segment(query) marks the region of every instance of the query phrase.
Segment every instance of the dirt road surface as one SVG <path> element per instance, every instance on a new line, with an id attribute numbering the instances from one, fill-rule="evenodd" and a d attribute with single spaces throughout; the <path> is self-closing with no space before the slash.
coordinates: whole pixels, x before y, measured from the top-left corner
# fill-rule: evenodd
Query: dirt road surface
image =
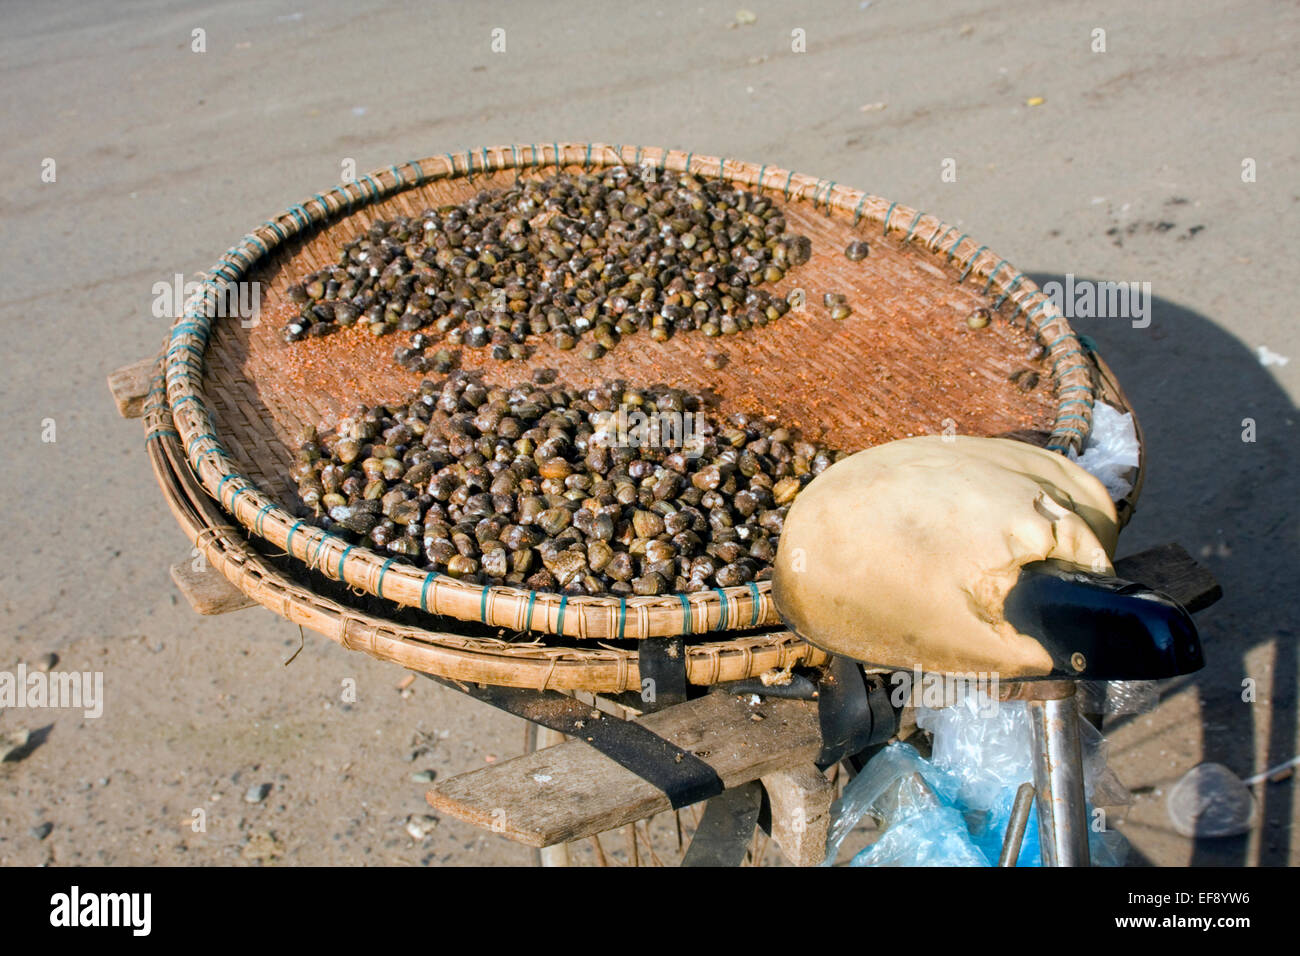
<path id="1" fill-rule="evenodd" d="M 200 273 L 255 223 L 339 179 L 349 159 L 362 171 L 433 153 L 501 143 L 567 140 L 663 145 L 775 164 L 861 187 L 959 223 L 1040 280 L 1061 276 L 1150 283 L 1155 308 L 1145 329 L 1125 319 L 1076 319 L 1117 371 L 1146 427 L 1151 465 L 1141 505 L 1120 552 L 1178 540 L 1214 570 L 1227 596 L 1200 618 L 1210 667 L 1165 689 L 1158 710 L 1108 725 L 1112 765 L 1137 798 L 1119 826 L 1134 846 L 1130 864 L 1296 864 L 1294 778 L 1259 786 L 1262 824 L 1243 838 L 1193 842 L 1172 831 L 1163 798 L 1174 781 L 1202 759 L 1223 762 L 1243 778 L 1297 754 L 1297 395 L 1300 390 L 1300 344 L 1293 294 L 1300 173 L 1295 53 L 1300 17 L 1295 3 L 852 1 L 800 5 L 746 0 L 756 22 L 735 26 L 736 3 L 255 3 L 7 3 L 1 41 L 3 279 L 0 420 L 5 566 L 0 572 L 0 669 L 58 654 L 58 669 L 103 672 L 107 704 L 98 719 L 63 710 L 0 712 L 0 732 L 35 731 L 24 756 L 0 764 L 0 864 L 526 864 L 527 850 L 445 818 L 419 841 L 403 825 L 426 810 L 419 771 L 450 775 L 520 752 L 522 723 L 422 680 L 405 698 L 396 688 L 402 672 L 309 634 L 300 655 L 298 629 L 260 608 L 204 620 L 179 601 L 166 569 L 190 550 L 156 492 L 137 424 L 116 417 L 104 375 L 155 350 L 167 324 L 151 315 L 154 282 Z"/>

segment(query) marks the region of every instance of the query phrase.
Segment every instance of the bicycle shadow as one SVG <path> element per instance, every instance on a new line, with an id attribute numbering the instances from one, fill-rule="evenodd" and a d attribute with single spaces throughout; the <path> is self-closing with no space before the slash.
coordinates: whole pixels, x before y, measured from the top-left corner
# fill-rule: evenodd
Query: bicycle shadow
<path id="1" fill-rule="evenodd" d="M 1122 536 L 1120 556 L 1174 540 L 1213 571 L 1223 588 L 1223 600 L 1197 616 L 1208 664 L 1202 672 L 1167 683 L 1161 696 L 1182 688 L 1194 688 L 1200 706 L 1203 760 L 1223 763 L 1243 778 L 1292 758 L 1297 753 L 1297 653 L 1293 621 L 1295 546 L 1300 530 L 1300 471 L 1294 468 L 1293 434 L 1298 410 L 1254 351 L 1260 343 L 1245 343 L 1209 318 L 1166 299 L 1151 296 L 1150 325 L 1137 329 L 1127 318 L 1069 318 L 1073 328 L 1093 340 L 1127 394 L 1145 433 L 1147 472 L 1134 519 Z M 1256 860 L 1249 860 L 1249 837 L 1194 841 L 1191 865 L 1288 865 L 1295 804 L 1294 777 L 1258 788 L 1260 837 Z M 1245 679 L 1254 678 L 1256 701 L 1272 703 L 1267 728 L 1260 727 L 1253 708 L 1242 703 Z M 1267 735 L 1263 768 L 1253 760 L 1260 732 Z M 1032 274 L 1038 285 L 1066 280 L 1055 274 Z M 1255 441 L 1242 440 L 1249 421 L 1254 423 Z M 1109 718 L 1107 731 L 1133 718 Z M 1274 646 L 1271 670 L 1267 671 L 1269 643 Z"/>

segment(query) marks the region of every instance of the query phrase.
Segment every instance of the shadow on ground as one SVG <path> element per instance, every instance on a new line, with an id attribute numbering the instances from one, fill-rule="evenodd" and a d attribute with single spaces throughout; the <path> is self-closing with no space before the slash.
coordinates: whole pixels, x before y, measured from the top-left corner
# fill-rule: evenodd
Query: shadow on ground
<path id="1" fill-rule="evenodd" d="M 1089 337 L 1116 374 L 1144 428 L 1148 470 L 1135 517 L 1121 540 L 1120 555 L 1170 541 L 1178 542 L 1212 570 L 1224 588 L 1223 600 L 1197 617 L 1208 661 L 1207 668 L 1164 689 L 1191 686 L 1197 694 L 1202 718 L 1203 760 L 1223 763 L 1244 778 L 1257 772 L 1254 756 L 1264 733 L 1265 766 L 1275 766 L 1297 754 L 1297 661 L 1294 605 L 1300 483 L 1293 442 L 1298 411 L 1256 354 L 1259 343 L 1243 343 L 1210 318 L 1153 295 L 1149 327 L 1138 329 L 1127 318 L 1070 318 L 1075 330 Z M 1249 860 L 1247 838 L 1196 841 L 1192 865 L 1288 865 L 1296 788 L 1292 779 L 1258 788 L 1262 833 L 1257 860 Z M 1255 678 L 1256 701 L 1268 704 L 1266 725 L 1242 699 L 1245 678 Z M 1065 282 L 1060 275 L 1034 274 L 1036 283 Z M 1242 440 L 1250 419 L 1254 423 L 1255 442 Z M 1271 673 L 1265 674 L 1268 644 L 1273 646 Z"/>

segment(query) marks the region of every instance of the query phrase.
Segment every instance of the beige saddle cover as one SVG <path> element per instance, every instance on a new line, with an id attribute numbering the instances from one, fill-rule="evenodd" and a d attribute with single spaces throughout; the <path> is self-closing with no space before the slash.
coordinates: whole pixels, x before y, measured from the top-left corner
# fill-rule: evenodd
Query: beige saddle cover
<path id="1" fill-rule="evenodd" d="M 938 673 L 986 672 L 1005 678 L 1043 676 L 1053 669 L 1048 651 L 1035 639 L 1019 633 L 1002 618 L 1003 602 L 1026 563 L 1053 558 L 1109 575 L 1118 533 L 1117 513 L 1103 485 L 1079 466 L 1057 454 L 1014 440 L 955 436 L 925 436 L 880 445 L 848 457 L 821 474 L 798 496 L 785 522 L 775 566 L 773 595 L 783 619 L 793 631 L 819 647 L 866 663 Z"/>

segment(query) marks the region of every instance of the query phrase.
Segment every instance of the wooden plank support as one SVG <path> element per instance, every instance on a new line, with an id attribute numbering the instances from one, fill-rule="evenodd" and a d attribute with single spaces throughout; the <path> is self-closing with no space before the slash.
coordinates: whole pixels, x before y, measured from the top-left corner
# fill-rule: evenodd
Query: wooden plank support
<path id="1" fill-rule="evenodd" d="M 570 863 L 569 847 L 567 843 L 560 843 L 553 846 L 540 848 L 540 864 L 544 867 L 568 867 Z M 536 751 L 541 751 L 561 744 L 566 740 L 566 736 L 562 733 L 547 727 L 540 726 L 536 727 Z"/>
<path id="2" fill-rule="evenodd" d="M 108 375 L 108 386 L 114 398 L 119 414 L 125 418 L 140 418 L 143 414 L 143 406 L 158 364 L 158 358 L 156 356 L 119 368 Z"/>
<path id="3" fill-rule="evenodd" d="M 527 845 L 541 848 L 612 830 L 672 808 L 668 798 L 660 789 L 579 740 L 571 740 L 547 749 L 450 778 L 428 791 L 427 800 L 434 809 Z M 712 694 L 641 717 L 635 721 L 709 764 L 728 789 L 789 768 L 810 764 L 821 750 L 821 734 L 815 702 L 765 698 L 755 705 L 749 695 Z"/>
<path id="4" fill-rule="evenodd" d="M 1180 603 L 1190 612 L 1196 612 L 1210 606 L 1222 597 L 1222 589 L 1209 570 L 1197 562 L 1181 545 L 1171 543 L 1149 549 L 1118 560 L 1114 565 L 1117 577 L 1145 585 L 1162 592 Z"/>
<path id="5" fill-rule="evenodd" d="M 832 802 L 835 797 L 835 788 L 823 773 L 812 764 L 808 764 L 762 776 L 761 781 L 768 795 L 771 819 L 771 836 L 780 848 L 783 856 L 791 865 L 805 867 L 819 866 L 825 861 Z"/>
<path id="6" fill-rule="evenodd" d="M 170 570 L 171 577 L 179 590 L 196 612 L 203 615 L 217 615 L 254 606 L 255 602 L 232 584 L 217 570 L 206 564 L 201 571 L 195 570 L 191 559 L 174 564 Z"/>

